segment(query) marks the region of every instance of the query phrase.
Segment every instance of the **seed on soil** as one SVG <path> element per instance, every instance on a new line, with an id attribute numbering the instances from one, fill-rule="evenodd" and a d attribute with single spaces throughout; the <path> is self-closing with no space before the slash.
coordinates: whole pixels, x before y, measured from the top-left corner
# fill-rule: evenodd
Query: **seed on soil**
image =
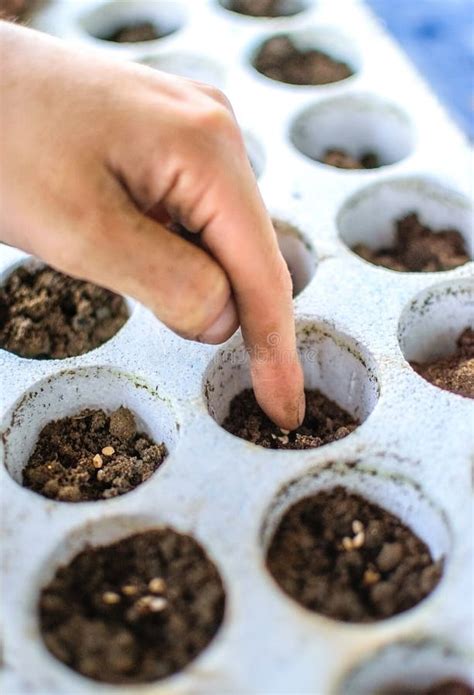
<path id="1" fill-rule="evenodd" d="M 148 589 L 154 594 L 163 594 L 166 590 L 166 583 L 164 579 L 160 577 L 156 577 L 151 579 L 148 585 Z"/>
<path id="2" fill-rule="evenodd" d="M 34 449 L 23 471 L 23 485 L 49 498 L 62 501 L 73 502 L 107 499 L 129 492 L 150 477 L 168 455 L 164 444 L 156 444 L 144 433 L 138 432 L 135 423 L 133 435 L 130 429 L 111 428 L 114 412 L 109 416 L 104 411 L 87 409 L 78 414 L 48 423 L 40 433 Z M 126 418 L 129 425 L 134 417 L 132 412 L 127 410 Z M 125 409 L 121 408 L 121 418 Z"/>
<path id="3" fill-rule="evenodd" d="M 264 447 L 274 449 L 306 449 L 318 447 L 345 437 L 353 431 L 360 424 L 352 416 L 328 398 L 318 390 L 306 390 L 306 412 L 304 421 L 300 428 L 285 435 L 281 435 L 282 430 L 268 419 L 259 406 L 251 389 L 246 389 L 232 399 L 230 406 L 229 414 L 222 424 L 223 428 L 232 434 Z"/>
<path id="4" fill-rule="evenodd" d="M 71 278 L 48 267 L 34 268 L 22 266 L 10 274 L 0 291 L 0 347 L 22 357 L 37 359 L 60 359 L 81 355 L 98 347 L 113 337 L 129 318 L 126 303 L 122 297 L 96 285 Z"/>
<path id="5" fill-rule="evenodd" d="M 367 500 L 340 487 L 302 499 L 290 508 L 283 517 L 271 541 L 267 555 L 267 567 L 284 592 L 306 608 L 341 621 L 366 623 L 390 617 L 413 607 L 425 598 L 437 585 L 442 575 L 443 560 L 434 560 L 424 542 L 395 516 Z M 353 538 L 354 518 L 361 523 L 366 531 L 359 531 Z"/>
<path id="6" fill-rule="evenodd" d="M 401 272 L 436 272 L 450 270 L 466 263 L 470 260 L 463 237 L 458 230 L 451 228 L 435 230 L 421 222 L 417 214 L 413 212 L 395 221 L 395 237 L 392 245 L 378 249 L 374 249 L 362 243 L 356 245 L 351 249 L 359 256 L 370 263 Z"/>
<path id="7" fill-rule="evenodd" d="M 345 79 L 353 75 L 353 71 L 346 63 L 334 59 L 322 51 L 312 48 L 300 48 L 293 41 L 289 35 L 277 35 L 265 41 L 259 50 L 254 60 L 254 65 L 258 72 L 272 79 L 289 84 L 300 85 L 320 85 L 332 83 Z"/>
<path id="8" fill-rule="evenodd" d="M 434 385 L 442 389 L 467 398 L 474 399 L 474 330 L 468 326 L 460 335 L 456 343 L 456 350 L 452 355 L 422 364 L 414 362 L 410 363 L 413 369 L 422 377 Z"/>
<path id="9" fill-rule="evenodd" d="M 68 667 L 85 676 L 105 683 L 122 684 L 148 683 L 179 672 L 207 647 L 218 630 L 224 615 L 225 596 L 222 582 L 214 565 L 194 539 L 169 529 L 160 529 L 137 534 L 106 546 L 88 547 L 77 555 L 66 565 L 59 567 L 51 581 L 42 589 L 39 601 L 39 614 L 41 635 L 49 651 Z M 162 578 L 171 589 L 166 597 L 147 594 L 150 582 Z"/>

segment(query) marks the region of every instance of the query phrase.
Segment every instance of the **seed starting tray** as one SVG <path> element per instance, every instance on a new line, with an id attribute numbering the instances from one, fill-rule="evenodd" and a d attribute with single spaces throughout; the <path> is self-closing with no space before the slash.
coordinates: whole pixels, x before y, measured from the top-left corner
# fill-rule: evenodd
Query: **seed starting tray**
<path id="1" fill-rule="evenodd" d="M 459 333 L 474 320 L 473 263 L 441 273 L 401 273 L 370 265 L 349 250 L 358 241 L 376 248 L 393 239 L 395 220 L 414 210 L 434 229 L 454 227 L 463 233 L 472 256 L 469 147 L 415 71 L 363 4 L 355 0 L 288 0 L 285 5 L 302 11 L 284 18 L 256 19 L 233 13 L 214 0 L 111 2 L 52 2 L 33 19 L 33 25 L 73 42 L 215 84 L 228 94 L 243 130 L 262 193 L 271 215 L 294 226 L 278 237 L 300 293 L 294 300 L 298 338 L 308 388 L 317 387 L 363 422 L 356 431 L 338 442 L 308 451 L 269 451 L 228 434 L 221 426 L 232 397 L 250 383 L 247 358 L 239 333 L 223 346 L 213 347 L 187 342 L 172 334 L 143 307 L 130 301 L 130 319 L 117 335 L 103 346 L 77 358 L 45 361 L 22 359 L 0 349 L 3 460 L 0 470 L 3 504 L 3 627 L 8 628 L 3 653 L 3 688 L 8 695 L 91 693 L 367 695 L 388 683 L 428 685 L 440 678 L 455 676 L 473 681 L 471 468 L 474 455 L 472 400 L 437 389 L 417 375 L 407 362 L 434 358 L 451 350 Z M 226 588 L 226 609 L 223 624 L 211 644 L 184 671 L 154 684 L 118 687 L 94 682 L 68 669 L 48 652 L 40 636 L 37 613 L 39 591 L 61 565 L 89 543 L 109 543 L 131 533 L 167 524 L 198 539 L 217 566 Z M 365 625 L 346 624 L 307 611 L 283 593 L 265 568 L 265 551 L 278 520 L 290 505 L 304 496 L 339 483 L 396 514 L 427 543 L 435 559 L 445 555 L 445 570 L 439 586 L 416 607 L 392 618 Z M 50 501 L 20 486 L 21 472 L 41 428 L 49 421 L 92 406 L 112 410 L 123 404 L 134 411 L 144 429 L 157 441 L 166 443 L 170 455 L 152 478 L 129 494 L 106 501 L 72 504 Z M 308 87 L 285 85 L 258 74 L 250 62 L 263 39 L 280 32 L 289 33 L 299 45 L 318 48 L 351 64 L 355 76 L 334 84 Z M 119 45 L 96 38 L 129 18 L 154 19 L 175 33 L 154 42 Z M 341 171 L 312 160 L 330 146 L 346 147 L 353 155 L 372 148 L 378 151 L 384 166 L 370 171 Z M 1 248 L 1 280 L 28 258 L 12 248 Z"/>

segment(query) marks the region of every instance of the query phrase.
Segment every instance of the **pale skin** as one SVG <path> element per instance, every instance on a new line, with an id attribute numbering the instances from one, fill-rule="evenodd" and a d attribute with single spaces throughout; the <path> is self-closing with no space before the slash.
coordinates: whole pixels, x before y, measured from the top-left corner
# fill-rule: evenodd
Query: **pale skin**
<path id="1" fill-rule="evenodd" d="M 163 323 L 184 338 L 216 344 L 228 339 L 240 325 L 251 359 L 251 371 L 256 398 L 268 416 L 282 428 L 294 429 L 302 422 L 305 407 L 302 371 L 296 354 L 291 279 L 249 163 L 241 135 L 226 96 L 212 87 L 92 52 L 72 48 L 61 41 L 0 20 L 1 101 L 0 106 L 0 206 L 1 240 L 39 257 L 60 271 L 133 297 L 150 308 Z M 201 249 L 167 230 L 164 225 L 171 217 L 201 236 Z"/>

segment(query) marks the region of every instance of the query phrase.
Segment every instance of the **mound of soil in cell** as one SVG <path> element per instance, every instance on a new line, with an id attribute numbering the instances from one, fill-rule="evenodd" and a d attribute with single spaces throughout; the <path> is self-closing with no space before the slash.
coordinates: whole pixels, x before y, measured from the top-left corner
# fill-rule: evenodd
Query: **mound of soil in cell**
<path id="1" fill-rule="evenodd" d="M 105 40 L 118 43 L 132 43 L 156 40 L 166 36 L 171 32 L 160 30 L 154 23 L 147 21 L 135 22 L 125 26 L 122 26 L 116 29 L 109 35 L 102 37 Z"/>
<path id="2" fill-rule="evenodd" d="M 306 608 L 338 620 L 352 622 L 369 622 L 389 617 L 413 607 L 428 595 L 439 582 L 443 567 L 442 561 L 434 562 L 426 545 L 395 516 L 355 494 L 351 494 L 340 486 L 301 500 L 285 514 L 272 540 L 267 557 L 268 569 L 284 591 Z"/>
<path id="3" fill-rule="evenodd" d="M 344 149 L 331 148 L 326 150 L 321 160 L 322 163 L 332 166 L 336 168 L 353 170 L 362 169 L 369 169 L 378 168 L 380 164 L 378 157 L 374 152 L 363 153 L 359 159 L 350 155 Z"/>
<path id="4" fill-rule="evenodd" d="M 425 379 L 441 389 L 469 398 L 474 399 L 474 329 L 466 328 L 459 337 L 456 344 L 456 350 L 453 355 L 427 363 L 421 364 L 414 362 L 410 363 L 413 369 Z"/>
<path id="5" fill-rule="evenodd" d="M 392 686 L 387 689 L 380 690 L 380 695 L 472 695 L 473 690 L 468 684 L 462 681 L 450 679 L 432 685 L 427 688 L 422 688 L 402 686 Z"/>
<path id="6" fill-rule="evenodd" d="M 319 447 L 325 444 L 344 438 L 357 428 L 360 423 L 352 418 L 352 416 L 317 390 L 306 390 L 306 412 L 304 421 L 300 428 L 291 432 L 281 429 L 270 420 L 260 408 L 251 389 L 246 389 L 232 399 L 229 414 L 221 426 L 230 433 L 266 448 L 275 449 L 306 449 Z"/>
<path id="7" fill-rule="evenodd" d="M 137 431 L 134 415 L 127 408 L 121 407 L 109 416 L 104 411 L 87 409 L 76 415 L 48 423 L 41 431 L 34 449 L 23 472 L 23 485 L 46 497 L 60 501 L 75 502 L 105 499 L 125 494 L 147 480 L 165 459 L 167 452 L 165 444 L 155 444 L 148 435 Z"/>
<path id="8" fill-rule="evenodd" d="M 124 299 L 110 291 L 90 283 L 74 279 L 47 267 L 36 268 L 20 267 L 8 277 L 4 286 L 0 288 L 0 347 L 23 357 L 41 359 L 59 359 L 80 355 L 98 347 L 115 335 L 128 319 L 128 311 Z"/>
<path id="9" fill-rule="evenodd" d="M 34 10 L 36 5 L 38 4 L 38 0 L 0 0 L 0 19 L 19 21 L 26 19 L 30 13 Z"/>
<path id="10" fill-rule="evenodd" d="M 270 17 L 287 16 L 291 14 L 296 14 L 298 10 L 294 12 L 285 11 L 283 0 L 231 0 L 226 7 L 228 9 L 237 13 L 255 17 Z"/>
<path id="11" fill-rule="evenodd" d="M 137 534 L 110 545 L 85 549 L 67 565 L 59 568 L 51 581 L 42 591 L 39 604 L 41 631 L 46 645 L 54 656 L 71 668 L 90 678 L 109 683 L 134 683 L 147 682 L 166 677 L 180 670 L 196 657 L 210 642 L 222 622 L 225 600 L 223 585 L 216 569 L 197 542 L 188 536 L 179 534 L 170 529 L 160 529 Z"/>
<path id="12" fill-rule="evenodd" d="M 255 68 L 262 74 L 272 79 L 289 84 L 302 85 L 321 85 L 336 82 L 351 76 L 353 72 L 346 63 L 337 61 L 333 59 L 325 53 L 315 49 L 300 49 L 294 44 L 289 36 L 281 35 L 269 39 L 262 45 L 254 61 Z"/>
<path id="13" fill-rule="evenodd" d="M 470 260 L 467 251 L 463 237 L 457 230 L 453 229 L 434 231 L 429 227 L 421 223 L 416 213 L 412 213 L 396 221 L 396 232 L 393 246 L 375 250 L 363 244 L 358 244 L 351 249 L 364 259 L 370 262 L 396 271 L 415 272 L 432 272 L 449 270 L 464 264 Z"/>

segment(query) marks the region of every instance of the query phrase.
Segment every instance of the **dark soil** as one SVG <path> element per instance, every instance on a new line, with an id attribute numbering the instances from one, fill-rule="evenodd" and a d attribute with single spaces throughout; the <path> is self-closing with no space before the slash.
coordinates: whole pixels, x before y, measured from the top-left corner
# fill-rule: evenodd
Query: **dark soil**
<path id="1" fill-rule="evenodd" d="M 336 168 L 353 170 L 364 169 L 371 169 L 378 168 L 381 164 L 377 155 L 372 152 L 367 152 L 363 154 L 358 158 L 352 156 L 342 149 L 331 148 L 326 150 L 321 160 L 320 161 L 325 164 Z"/>
<path id="2" fill-rule="evenodd" d="M 171 32 L 160 30 L 154 23 L 147 21 L 142 21 L 119 27 L 110 34 L 101 38 L 105 40 L 118 43 L 132 43 L 156 40 L 167 36 Z"/>
<path id="3" fill-rule="evenodd" d="M 393 246 L 374 250 L 363 244 L 358 244 L 351 249 L 364 259 L 372 263 L 395 271 L 414 272 L 431 272 L 451 270 L 470 261 L 462 235 L 456 229 L 449 229 L 434 231 L 429 227 L 421 223 L 416 213 L 412 213 L 396 221 L 396 232 Z"/>
<path id="4" fill-rule="evenodd" d="M 272 449 L 306 449 L 319 447 L 325 444 L 344 438 L 357 428 L 360 423 L 352 418 L 352 416 L 317 390 L 306 390 L 306 413 L 304 421 L 300 428 L 291 432 L 283 431 L 269 419 L 260 408 L 251 389 L 246 389 L 232 399 L 229 414 L 222 424 L 223 428 L 232 434 L 264 447 Z"/>
<path id="5" fill-rule="evenodd" d="M 469 398 L 474 399 L 474 329 L 466 328 L 459 337 L 456 344 L 456 351 L 451 355 L 425 364 L 411 363 L 412 368 L 425 379 L 441 389 Z"/>
<path id="6" fill-rule="evenodd" d="M 255 68 L 262 74 L 272 79 L 289 84 L 302 85 L 321 85 L 336 82 L 351 76 L 353 73 L 347 64 L 333 59 L 325 53 L 315 49 L 300 49 L 294 44 L 289 36 L 281 35 L 269 39 L 262 45 L 254 61 Z"/>
<path id="7" fill-rule="evenodd" d="M 396 517 L 388 512 L 341 487 L 300 500 L 285 514 L 272 540 L 267 557 L 268 569 L 284 591 L 306 608 L 338 620 L 350 622 L 370 622 L 390 617 L 416 605 L 430 593 L 439 582 L 443 567 L 443 561 L 434 562 L 426 545 Z"/>
<path id="8" fill-rule="evenodd" d="M 124 299 L 110 291 L 90 283 L 74 279 L 47 267 L 36 268 L 20 267 L 8 277 L 4 286 L 0 288 L 0 347 L 23 357 L 41 359 L 60 359 L 80 355 L 98 347 L 115 335 L 128 319 L 128 311 Z"/>
<path id="9" fill-rule="evenodd" d="M 46 497 L 60 501 L 75 502 L 107 499 L 127 493 L 148 479 L 161 464 L 167 455 L 165 444 L 155 444 L 147 434 L 137 431 L 134 415 L 128 409 L 121 407 L 109 416 L 104 411 L 87 409 L 76 415 L 48 423 L 40 433 L 35 447 L 23 472 L 23 485 L 28 488 Z"/>
<path id="10" fill-rule="evenodd" d="M 108 546 L 88 548 L 79 554 L 67 565 L 59 568 L 51 582 L 42 590 L 39 605 L 41 632 L 46 645 L 54 656 L 71 668 L 95 680 L 111 683 L 141 683 L 163 678 L 180 670 L 196 657 L 211 641 L 222 622 L 225 600 L 223 585 L 216 569 L 197 542 L 170 529 L 160 529 L 134 535 Z"/>
<path id="11" fill-rule="evenodd" d="M 432 685 L 427 688 L 420 688 L 401 686 L 396 685 L 380 691 L 380 695 L 472 695 L 473 691 L 471 687 L 465 682 L 458 680 L 449 679 Z"/>
<path id="12" fill-rule="evenodd" d="M 291 14 L 296 14 L 299 10 L 292 12 L 284 11 L 284 5 L 282 0 L 233 0 L 228 4 L 228 9 L 237 13 L 254 17 L 272 17 L 287 16 Z"/>

